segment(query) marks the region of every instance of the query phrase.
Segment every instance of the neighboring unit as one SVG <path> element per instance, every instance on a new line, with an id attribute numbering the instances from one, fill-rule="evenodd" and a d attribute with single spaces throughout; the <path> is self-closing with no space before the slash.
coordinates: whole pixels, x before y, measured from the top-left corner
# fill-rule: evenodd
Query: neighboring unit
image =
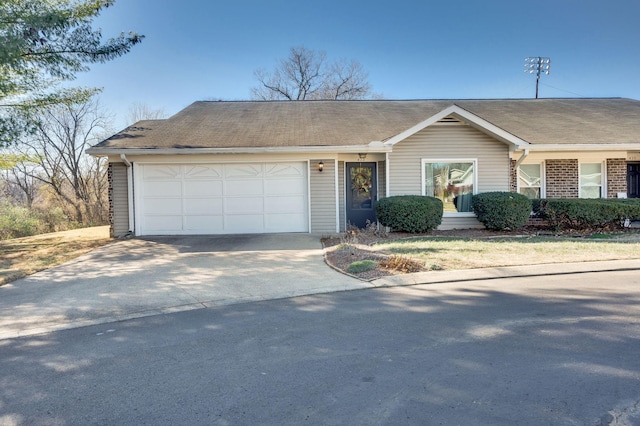
<path id="1" fill-rule="evenodd" d="M 168 119 L 138 122 L 87 151 L 93 156 L 108 156 L 110 214 L 113 237 L 131 233 L 138 235 L 217 234 L 294 232 L 333 233 L 344 231 L 349 223 L 361 227 L 375 220 L 375 201 L 386 196 L 411 194 L 436 196 L 444 201 L 445 210 L 441 229 L 482 227 L 471 210 L 471 195 L 495 190 L 519 192 L 531 198 L 611 198 L 640 196 L 640 101 L 617 99 L 303 101 L 257 102 L 196 102 Z"/>

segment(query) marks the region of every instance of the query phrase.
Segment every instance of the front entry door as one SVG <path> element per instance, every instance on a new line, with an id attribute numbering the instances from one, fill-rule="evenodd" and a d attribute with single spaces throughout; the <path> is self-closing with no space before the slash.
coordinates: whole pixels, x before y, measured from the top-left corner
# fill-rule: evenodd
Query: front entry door
<path id="1" fill-rule="evenodd" d="M 368 221 L 372 223 L 376 222 L 375 207 L 375 202 L 377 198 L 377 187 L 376 162 L 368 162 L 366 163 L 346 163 L 346 181 L 345 185 L 346 193 L 346 214 L 347 224 L 361 228 L 365 228 Z"/>
<path id="2" fill-rule="evenodd" d="M 640 198 L 640 163 L 628 163 L 627 168 L 627 194 L 628 198 Z"/>

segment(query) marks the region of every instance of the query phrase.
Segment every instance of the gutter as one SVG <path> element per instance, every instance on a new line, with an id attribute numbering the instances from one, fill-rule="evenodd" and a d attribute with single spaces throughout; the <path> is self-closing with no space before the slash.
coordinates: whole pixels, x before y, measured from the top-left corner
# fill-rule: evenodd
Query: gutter
<path id="1" fill-rule="evenodd" d="M 320 153 L 318 154 L 333 153 L 382 153 L 391 152 L 392 147 L 384 146 L 377 143 L 365 145 L 341 146 L 284 147 L 234 148 L 191 148 L 187 147 L 181 148 L 107 148 L 93 147 L 85 151 L 89 154 L 94 156 L 123 155 L 189 155 L 212 154 L 266 154 L 270 153 L 285 154 L 297 154 L 302 153 L 309 154 Z"/>
<path id="2" fill-rule="evenodd" d="M 629 151 L 640 151 L 640 143 L 621 143 L 617 144 L 540 144 L 530 145 L 524 150 L 535 151 L 561 152 L 578 151 L 616 151 L 620 150 Z"/>

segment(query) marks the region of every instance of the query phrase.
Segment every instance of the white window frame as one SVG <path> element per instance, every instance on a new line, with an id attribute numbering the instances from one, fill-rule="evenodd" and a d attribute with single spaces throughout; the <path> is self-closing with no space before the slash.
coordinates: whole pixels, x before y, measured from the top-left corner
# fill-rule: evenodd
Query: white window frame
<path id="1" fill-rule="evenodd" d="M 520 167 L 524 165 L 539 165 L 541 172 L 540 195 L 540 199 L 546 198 L 546 172 L 545 161 L 538 163 L 523 163 L 519 165 L 516 171 L 517 173 L 516 177 L 517 187 L 516 189 L 517 193 L 520 193 L 521 186 L 520 183 Z M 524 187 L 527 188 L 535 188 L 533 187 Z"/>
<path id="2" fill-rule="evenodd" d="M 472 194 L 475 195 L 478 193 L 478 162 L 477 158 L 443 158 L 445 159 L 437 158 L 421 158 L 421 193 L 424 197 L 426 194 L 425 177 L 425 165 L 431 163 L 473 163 L 473 190 Z M 476 217 L 475 212 L 443 212 L 443 217 Z"/>
<path id="3" fill-rule="evenodd" d="M 578 197 L 583 199 L 582 186 L 583 188 L 582 181 L 582 164 L 600 164 L 601 170 L 600 195 L 600 199 L 607 198 L 607 188 L 606 184 L 607 180 L 606 173 L 606 162 L 602 161 L 603 162 L 594 162 L 585 161 L 579 162 L 578 171 L 578 193 L 579 191 Z"/>

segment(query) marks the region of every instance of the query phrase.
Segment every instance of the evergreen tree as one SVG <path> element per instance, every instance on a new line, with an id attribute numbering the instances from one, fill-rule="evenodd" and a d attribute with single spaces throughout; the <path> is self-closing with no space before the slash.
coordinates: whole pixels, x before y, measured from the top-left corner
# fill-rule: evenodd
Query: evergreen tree
<path id="1" fill-rule="evenodd" d="M 100 30 L 92 28 L 92 22 L 102 10 L 113 5 L 116 0 L 0 0 L 0 146 L 8 145 L 22 132 L 30 128 L 32 112 L 42 107 L 86 101 L 98 90 L 85 88 L 63 89 L 59 85 L 63 81 L 73 80 L 78 72 L 86 71 L 91 63 L 106 62 L 129 52 L 134 45 L 142 41 L 144 36 L 132 32 L 124 33 L 104 41 Z"/>

